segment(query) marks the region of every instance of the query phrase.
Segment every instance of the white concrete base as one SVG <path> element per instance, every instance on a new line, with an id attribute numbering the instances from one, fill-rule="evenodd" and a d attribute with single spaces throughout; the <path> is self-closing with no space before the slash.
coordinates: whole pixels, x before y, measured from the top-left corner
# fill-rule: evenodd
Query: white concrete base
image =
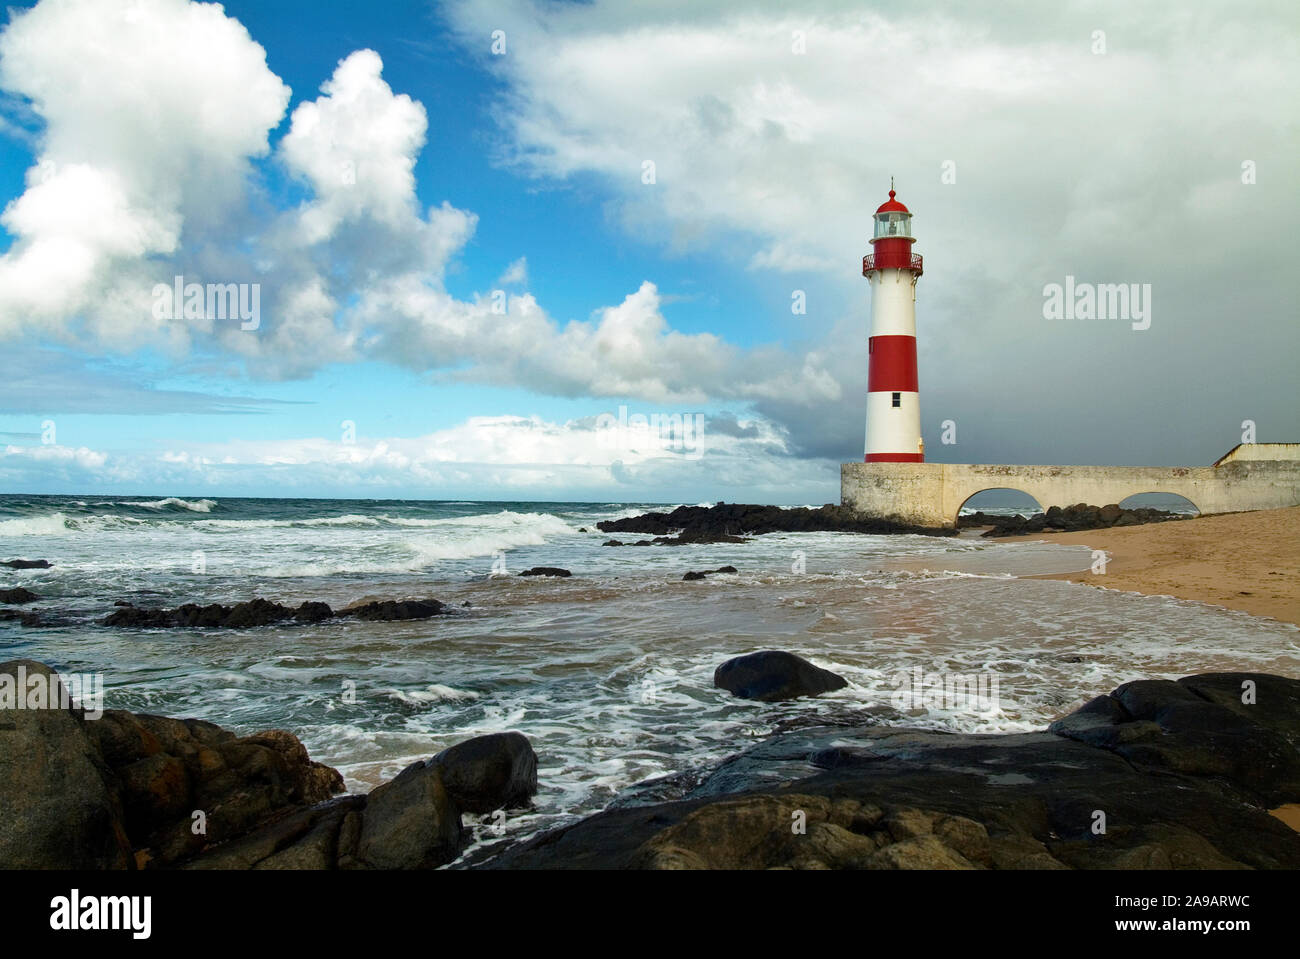
<path id="1" fill-rule="evenodd" d="M 844 463 L 841 468 L 841 503 L 872 517 L 931 527 L 953 527 L 963 503 L 980 491 L 1005 488 L 1021 491 L 1035 498 L 1044 510 L 1052 506 L 1066 507 L 1080 502 L 1101 507 L 1140 493 L 1173 493 L 1190 500 L 1203 515 L 1294 506 L 1300 505 L 1300 445 L 1289 444 L 1288 458 L 1276 450 L 1281 444 L 1268 444 L 1267 456 L 1253 457 L 1248 447 L 1210 467 L 1146 467 L 979 465 L 928 463 Z"/>

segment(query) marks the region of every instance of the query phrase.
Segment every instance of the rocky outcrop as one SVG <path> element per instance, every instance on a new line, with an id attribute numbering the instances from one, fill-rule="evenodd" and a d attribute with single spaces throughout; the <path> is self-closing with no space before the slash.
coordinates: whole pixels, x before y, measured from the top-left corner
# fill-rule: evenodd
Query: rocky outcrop
<path id="1" fill-rule="evenodd" d="M 208 847 L 243 835 L 263 823 L 299 808 L 322 802 L 343 789 L 343 779 L 335 770 L 311 760 L 302 744 L 288 731 L 269 731 L 243 737 L 201 720 L 181 720 L 106 709 L 102 718 L 86 723 L 89 739 L 96 744 L 113 774 L 124 811 L 124 825 L 140 865 L 167 866 L 193 857 Z"/>
<path id="2" fill-rule="evenodd" d="M 892 727 L 809 727 L 774 737 L 733 758 L 679 801 L 615 808 L 508 850 L 489 864 L 489 868 L 968 869 L 1300 869 L 1300 834 L 1266 812 L 1278 804 L 1300 801 L 1300 680 L 1259 674 L 1207 674 L 1176 681 L 1143 681 L 1126 684 L 1039 732 L 1013 735 L 959 735 Z"/>
<path id="3" fill-rule="evenodd" d="M 823 669 L 792 653 L 781 651 L 762 651 L 730 659 L 718 666 L 714 675 L 714 686 L 728 691 L 740 698 L 767 701 L 780 701 L 806 696 L 812 696 L 846 687 L 848 682 L 833 672 Z"/>
<path id="4" fill-rule="evenodd" d="M 13 560 L 0 562 L 0 566 L 3 566 L 16 569 L 46 569 L 51 567 L 50 561 L 44 559 L 38 560 L 15 559 Z"/>
<path id="5" fill-rule="evenodd" d="M 300 614 L 308 621 L 315 615 L 309 608 L 312 604 L 305 603 L 297 610 L 260 598 L 228 606 L 216 603 L 206 605 L 186 604 L 174 609 L 136 607 L 132 605 L 121 606 L 103 621 L 105 626 L 150 628 L 171 627 L 214 628 L 248 628 L 273 624 L 297 619 Z"/>
<path id="6" fill-rule="evenodd" d="M 0 664 L 0 683 L 37 680 L 53 691 L 42 708 L 0 708 L 0 868 L 122 868 L 149 862 L 174 863 L 207 845 L 237 835 L 290 807 L 321 802 L 344 785 L 337 772 L 310 760 L 298 739 L 279 730 L 242 738 L 209 723 L 108 710 L 89 720 L 81 709 L 59 707 L 58 680 L 47 666 L 30 660 Z"/>
<path id="7" fill-rule="evenodd" d="M 372 602 L 351 606 L 339 612 L 337 616 L 351 616 L 368 621 L 392 621 L 428 618 L 445 612 L 448 608 L 438 600 L 425 600 L 409 599 L 398 601 L 386 600 Z"/>
<path id="8" fill-rule="evenodd" d="M 648 534 L 665 538 L 664 543 L 734 542 L 748 536 L 776 532 L 842 531 L 878 534 L 883 533 L 916 533 L 941 536 L 955 535 L 955 530 L 912 526 L 866 517 L 851 508 L 829 504 L 816 508 L 803 507 L 786 509 L 775 506 L 720 503 L 712 507 L 682 506 L 669 513 L 650 512 L 637 516 L 599 522 L 596 526 L 604 533 L 626 532 Z"/>
<path id="9" fill-rule="evenodd" d="M 353 869 L 418 870 L 435 868 L 456 860 L 465 842 L 462 813 L 484 813 L 527 805 L 537 790 L 537 757 L 524 735 L 512 732 L 476 737 L 449 748 L 430 759 L 409 764 L 398 776 L 363 796 L 349 796 L 297 811 L 186 862 L 185 869 Z"/>
<path id="10" fill-rule="evenodd" d="M 428 618 L 443 613 L 448 608 L 438 600 L 378 600 L 355 604 L 338 611 L 333 610 L 327 603 L 312 601 L 304 602 L 295 608 L 258 598 L 228 606 L 216 603 L 206 605 L 188 604 L 172 609 L 138 607 L 128 602 L 118 601 L 116 610 L 102 621 L 104 626 L 136 628 L 249 628 L 287 622 L 315 623 L 334 618 L 350 616 L 369 621 L 389 621 Z"/>
<path id="11" fill-rule="evenodd" d="M 463 842 L 461 814 L 525 805 L 537 789 L 536 757 L 524 736 L 511 732 L 472 739 L 408 768 L 367 795 L 332 797 L 344 788 L 338 771 L 311 760 L 301 742 L 289 732 L 273 730 L 240 737 L 211 723 L 107 710 L 97 719 L 76 708 L 57 708 L 50 708 L 0 708 L 0 868 L 127 869 L 131 868 L 256 869 L 421 869 L 445 864 L 458 856 Z M 0 703 L 6 683 L 33 677 L 58 689 L 50 668 L 34 661 L 0 663 Z"/>
<path id="12" fill-rule="evenodd" d="M 526 577 L 538 576 L 555 577 L 568 577 L 572 575 L 570 571 L 566 569 L 554 567 L 544 567 L 538 566 L 522 572 L 518 575 Z"/>
<path id="13" fill-rule="evenodd" d="M 733 574 L 739 572 L 735 566 L 726 565 L 711 571 L 688 571 L 683 577 L 683 581 L 696 581 L 705 579 L 709 575 L 714 573 Z"/>
<path id="14" fill-rule="evenodd" d="M 40 599 L 39 595 L 31 591 L 21 587 L 9 589 L 0 589 L 0 603 L 11 604 L 26 604 Z"/>
<path id="15" fill-rule="evenodd" d="M 1183 514 L 1148 508 L 1124 509 L 1115 504 L 1099 507 L 1081 503 L 1066 507 L 1052 506 L 1044 513 L 1037 513 L 1027 517 L 1018 514 L 1011 516 L 986 514 L 982 511 L 958 517 L 957 528 L 990 527 L 983 535 L 987 537 L 1002 537 L 1041 532 L 1045 530 L 1072 531 L 1134 525 L 1190 518 Z"/>

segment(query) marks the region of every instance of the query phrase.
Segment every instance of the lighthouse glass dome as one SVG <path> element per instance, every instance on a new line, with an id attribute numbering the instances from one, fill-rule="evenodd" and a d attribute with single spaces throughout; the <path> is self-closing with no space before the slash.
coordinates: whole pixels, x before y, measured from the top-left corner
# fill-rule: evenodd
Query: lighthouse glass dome
<path id="1" fill-rule="evenodd" d="M 874 215 L 875 225 L 874 237 L 878 239 L 890 237 L 911 237 L 910 227 L 911 213 L 891 211 L 889 212 L 879 212 Z"/>

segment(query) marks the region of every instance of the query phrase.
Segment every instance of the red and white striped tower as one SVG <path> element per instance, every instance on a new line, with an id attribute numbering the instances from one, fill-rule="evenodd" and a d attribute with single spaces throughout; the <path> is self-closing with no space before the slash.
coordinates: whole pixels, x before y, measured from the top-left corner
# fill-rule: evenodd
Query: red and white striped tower
<path id="1" fill-rule="evenodd" d="M 911 214 L 895 197 L 892 177 L 889 198 L 874 214 L 873 252 L 863 258 L 863 274 L 872 286 L 872 315 L 869 356 L 865 462 L 924 462 L 920 425 L 915 316 L 916 282 L 922 274 L 922 257 L 912 253 Z"/>

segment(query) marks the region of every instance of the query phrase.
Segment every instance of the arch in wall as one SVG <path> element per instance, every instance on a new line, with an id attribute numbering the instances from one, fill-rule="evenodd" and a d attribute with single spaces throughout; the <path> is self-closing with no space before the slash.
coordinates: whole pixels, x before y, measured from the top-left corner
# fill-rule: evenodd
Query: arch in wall
<path id="1" fill-rule="evenodd" d="M 1046 511 L 1040 499 L 1024 490 L 1014 487 L 987 487 L 973 492 L 966 497 L 959 506 L 954 517 L 954 521 L 959 520 L 964 510 L 988 512 L 995 509 L 999 511 L 1013 510 L 1027 517 Z M 981 497 L 985 497 L 985 502 L 971 503 Z M 1003 502 L 1008 504 L 1005 506 L 998 505 Z"/>
<path id="2" fill-rule="evenodd" d="M 1185 495 L 1169 491 L 1154 490 L 1134 493 L 1117 502 L 1123 509 L 1152 508 L 1175 512 L 1190 512 L 1200 516 L 1201 511 L 1198 505 Z"/>

